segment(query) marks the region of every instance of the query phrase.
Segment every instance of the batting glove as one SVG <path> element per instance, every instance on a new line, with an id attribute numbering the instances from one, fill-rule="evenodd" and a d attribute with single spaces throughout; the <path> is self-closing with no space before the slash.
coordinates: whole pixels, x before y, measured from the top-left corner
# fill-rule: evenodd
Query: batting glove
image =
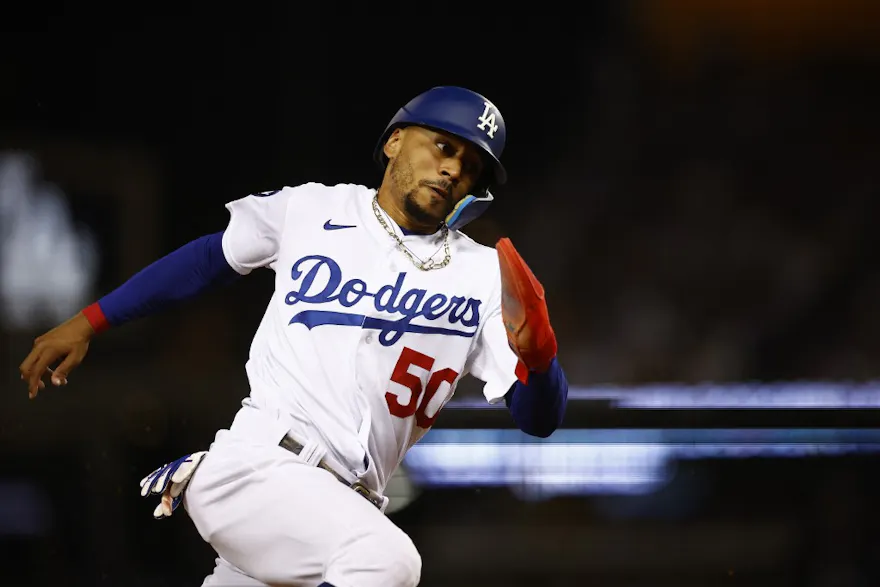
<path id="1" fill-rule="evenodd" d="M 141 496 L 146 497 L 150 495 L 161 495 L 161 501 L 152 514 L 156 520 L 170 517 L 182 500 L 183 492 L 207 451 L 200 451 L 182 457 L 158 468 L 145 477 L 140 482 Z"/>
<path id="2" fill-rule="evenodd" d="M 534 274 L 508 238 L 502 238 L 495 244 L 500 265 L 502 292 L 501 305 L 502 317 L 510 347 L 519 359 L 515 374 L 523 383 L 527 383 L 529 370 L 545 373 L 557 353 L 557 340 L 550 322 L 543 286 Z"/>

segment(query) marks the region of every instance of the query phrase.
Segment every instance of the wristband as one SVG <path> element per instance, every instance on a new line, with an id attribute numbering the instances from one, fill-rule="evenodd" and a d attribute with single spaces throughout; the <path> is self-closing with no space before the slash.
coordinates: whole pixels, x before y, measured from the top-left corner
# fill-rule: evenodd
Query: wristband
<path id="1" fill-rule="evenodd" d="M 82 310 L 82 312 L 90 324 L 95 333 L 99 334 L 109 329 L 111 325 L 106 318 L 98 302 L 94 302 Z"/>

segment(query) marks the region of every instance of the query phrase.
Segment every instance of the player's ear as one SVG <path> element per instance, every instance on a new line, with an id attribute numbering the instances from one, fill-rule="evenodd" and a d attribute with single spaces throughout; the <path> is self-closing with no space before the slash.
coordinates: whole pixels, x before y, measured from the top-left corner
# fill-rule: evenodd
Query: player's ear
<path id="1" fill-rule="evenodd" d="M 384 154 L 390 159 L 398 155 L 401 149 L 403 136 L 405 129 L 401 128 L 396 128 L 389 136 L 384 145 L 383 150 Z"/>

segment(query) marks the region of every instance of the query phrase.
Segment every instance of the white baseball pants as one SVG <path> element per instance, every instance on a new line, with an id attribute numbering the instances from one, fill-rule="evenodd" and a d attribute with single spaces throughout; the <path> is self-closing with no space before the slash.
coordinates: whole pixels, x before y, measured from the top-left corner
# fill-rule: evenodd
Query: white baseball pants
<path id="1" fill-rule="evenodd" d="M 337 587 L 416 587 L 420 580 L 421 558 L 410 538 L 377 508 L 325 470 L 305 463 L 301 458 L 279 446 L 253 440 L 233 431 L 224 430 L 219 433 L 186 489 L 183 504 L 202 538 L 212 546 L 219 556 L 214 573 L 205 579 L 203 587 L 254 585 L 314 587 L 325 581 Z"/>

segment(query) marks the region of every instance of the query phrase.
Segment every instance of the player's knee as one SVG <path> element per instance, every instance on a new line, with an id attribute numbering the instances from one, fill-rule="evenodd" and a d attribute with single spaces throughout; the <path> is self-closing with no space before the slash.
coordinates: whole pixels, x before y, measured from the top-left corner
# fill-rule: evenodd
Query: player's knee
<path id="1" fill-rule="evenodd" d="M 375 584 L 390 587 L 416 587 L 420 581 L 422 564 L 421 556 L 410 538 L 401 530 L 394 527 L 393 531 L 362 536 L 350 545 L 349 554 L 343 558 L 352 558 L 348 562 L 356 562 L 352 559 L 358 559 L 356 575 L 361 571 L 370 577 L 371 585 Z"/>
<path id="2" fill-rule="evenodd" d="M 422 565 L 421 556 L 411 539 L 402 532 L 394 540 L 388 542 L 388 559 L 386 563 L 389 570 L 389 584 L 402 587 L 416 587 L 420 580 Z"/>

